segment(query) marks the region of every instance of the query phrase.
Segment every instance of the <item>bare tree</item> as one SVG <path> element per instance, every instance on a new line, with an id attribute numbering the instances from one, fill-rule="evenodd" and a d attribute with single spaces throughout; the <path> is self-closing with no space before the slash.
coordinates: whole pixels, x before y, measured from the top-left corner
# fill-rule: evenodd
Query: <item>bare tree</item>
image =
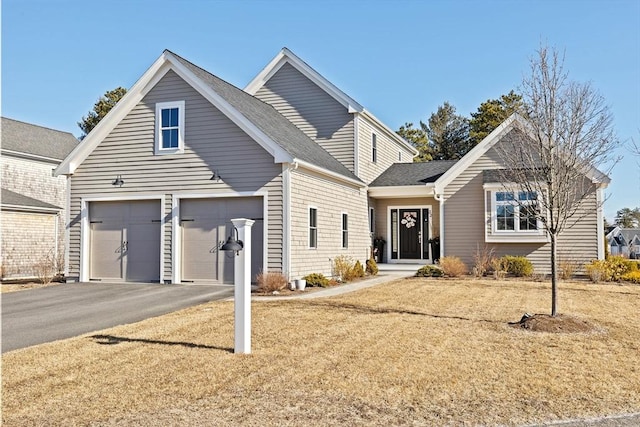
<path id="1" fill-rule="evenodd" d="M 563 67 L 564 57 L 555 50 L 542 46 L 531 62 L 531 74 L 523 80 L 522 94 L 525 102 L 524 118 L 518 117 L 516 130 L 498 146 L 498 151 L 507 168 L 500 172 L 502 182 L 518 188 L 512 201 L 520 207 L 520 223 L 533 229 L 540 224 L 549 237 L 551 246 L 552 299 L 551 316 L 557 316 L 558 238 L 562 232 L 585 216 L 586 209 L 593 211 L 593 203 L 597 203 L 596 192 L 599 185 L 608 183 L 609 179 L 597 169 L 606 165 L 610 167 L 615 160 L 613 156 L 619 143 L 613 128 L 611 114 L 602 97 L 590 84 L 570 81 Z"/>

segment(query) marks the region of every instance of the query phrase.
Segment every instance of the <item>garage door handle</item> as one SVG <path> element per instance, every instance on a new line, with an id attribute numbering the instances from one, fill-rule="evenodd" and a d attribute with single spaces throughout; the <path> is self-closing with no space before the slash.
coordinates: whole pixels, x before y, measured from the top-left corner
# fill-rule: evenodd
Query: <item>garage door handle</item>
<path id="1" fill-rule="evenodd" d="M 126 241 L 124 242 L 123 243 L 123 251 L 127 251 L 128 249 L 128 242 Z"/>

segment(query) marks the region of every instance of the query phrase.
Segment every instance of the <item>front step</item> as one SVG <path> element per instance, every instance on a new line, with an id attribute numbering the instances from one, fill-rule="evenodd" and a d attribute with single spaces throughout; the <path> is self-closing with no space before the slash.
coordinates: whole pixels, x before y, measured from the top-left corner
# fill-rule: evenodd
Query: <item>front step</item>
<path id="1" fill-rule="evenodd" d="M 379 272 L 411 272 L 415 273 L 420 268 L 426 265 L 426 261 L 425 263 L 381 263 L 377 264 Z"/>

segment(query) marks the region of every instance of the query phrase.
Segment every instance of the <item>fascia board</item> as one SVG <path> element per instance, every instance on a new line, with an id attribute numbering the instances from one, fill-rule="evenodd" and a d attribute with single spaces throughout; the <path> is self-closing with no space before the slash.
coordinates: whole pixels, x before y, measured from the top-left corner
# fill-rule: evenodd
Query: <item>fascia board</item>
<path id="1" fill-rule="evenodd" d="M 3 156 L 10 156 L 19 158 L 27 160 L 31 160 L 36 161 L 47 163 L 52 163 L 58 165 L 64 159 L 58 159 L 22 152 L 4 149 L 2 149 L 1 152 Z"/>
<path id="2" fill-rule="evenodd" d="M 230 104 L 179 62 L 169 52 L 167 56 L 173 70 L 177 74 L 195 89 L 213 105 L 238 126 L 260 145 L 270 154 L 274 157 L 274 163 L 287 163 L 292 161 L 293 157 L 277 143 L 270 138 Z"/>
<path id="3" fill-rule="evenodd" d="M 166 53 L 163 53 L 131 88 L 116 105 L 74 149 L 61 163 L 54 171 L 54 176 L 73 174 L 77 168 L 93 151 L 97 146 L 116 126 L 142 99 L 146 93 L 152 86 L 148 84 L 154 77 L 159 80 L 158 76 L 163 76 L 169 70 L 166 66 L 163 70 L 166 60 Z"/>
<path id="4" fill-rule="evenodd" d="M 372 113 L 365 109 L 362 114 L 367 117 L 384 130 L 387 135 L 391 138 L 399 145 L 403 148 L 408 150 L 413 153 L 416 157 L 419 153 L 417 149 L 411 145 L 405 140 L 376 117 Z"/>
<path id="5" fill-rule="evenodd" d="M 434 182 L 438 193 L 442 193 L 447 186 L 464 171 L 469 167 L 491 148 L 499 140 L 502 135 L 512 128 L 515 120 L 519 117 L 517 114 L 513 114 L 494 130 L 482 141 L 472 149 L 439 178 Z"/>
<path id="6" fill-rule="evenodd" d="M 299 159 L 293 159 L 292 163 L 304 168 L 308 169 L 321 174 L 332 178 L 341 181 L 360 187 L 364 187 L 366 186 L 364 182 L 360 181 L 326 169 L 310 163 Z"/>
<path id="7" fill-rule="evenodd" d="M 423 186 L 419 185 L 403 186 L 368 187 L 368 192 L 370 197 L 379 198 L 401 198 L 430 197 L 434 197 L 434 186 L 432 182 Z"/>
<path id="8" fill-rule="evenodd" d="M 63 210 L 60 208 L 52 208 L 29 206 L 23 205 L 19 205 L 3 204 L 1 209 L 4 211 L 14 211 L 34 213 L 51 214 L 56 214 Z"/>
<path id="9" fill-rule="evenodd" d="M 348 109 L 349 113 L 363 112 L 364 108 L 352 98 L 347 95 L 328 80 L 312 68 L 287 48 L 283 48 L 269 64 L 246 86 L 244 90 L 253 96 L 286 62 L 290 64 L 305 76 L 346 108 Z"/>

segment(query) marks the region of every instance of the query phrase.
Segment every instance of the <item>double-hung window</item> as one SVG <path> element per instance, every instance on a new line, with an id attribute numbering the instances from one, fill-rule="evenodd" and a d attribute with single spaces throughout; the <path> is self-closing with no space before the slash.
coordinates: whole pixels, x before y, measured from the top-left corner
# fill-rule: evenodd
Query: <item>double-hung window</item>
<path id="1" fill-rule="evenodd" d="M 372 134 L 371 145 L 372 143 L 372 162 L 375 163 L 377 162 L 377 136 L 376 134 Z"/>
<path id="2" fill-rule="evenodd" d="M 317 208 L 310 207 L 309 210 L 309 248 L 313 248 L 313 249 L 317 248 Z"/>
<path id="3" fill-rule="evenodd" d="M 346 213 L 342 213 L 342 248 L 348 248 L 348 214 Z"/>
<path id="4" fill-rule="evenodd" d="M 176 101 L 174 102 L 165 102 L 156 104 L 156 145 L 155 154 L 165 154 L 180 153 L 184 151 L 185 105 L 185 101 Z"/>
<path id="5" fill-rule="evenodd" d="M 546 237 L 539 216 L 540 210 L 537 193 L 533 191 L 527 191 L 496 189 L 486 193 L 491 202 L 487 206 L 492 216 L 486 231 L 486 241 L 491 242 L 504 242 L 545 241 Z"/>

